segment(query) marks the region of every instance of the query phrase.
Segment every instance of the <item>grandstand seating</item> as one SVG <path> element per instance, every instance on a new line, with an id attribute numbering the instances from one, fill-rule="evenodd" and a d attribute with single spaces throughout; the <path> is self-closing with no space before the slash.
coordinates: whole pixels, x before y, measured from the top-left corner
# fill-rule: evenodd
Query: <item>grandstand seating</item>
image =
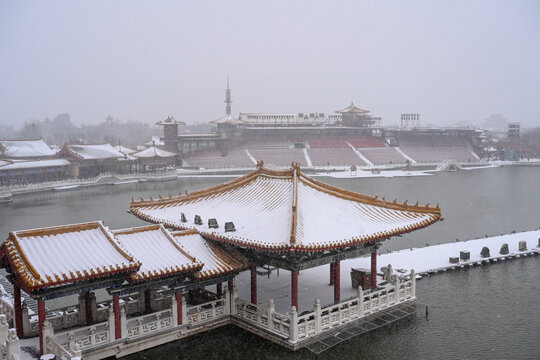
<path id="1" fill-rule="evenodd" d="M 358 149 L 359 148 L 373 148 L 386 147 L 387 145 L 382 139 L 375 137 L 346 137 L 345 140 L 351 144 L 353 146 Z"/>
<path id="2" fill-rule="evenodd" d="M 346 148 L 309 148 L 308 153 L 314 166 L 327 166 L 328 164 L 332 165 L 343 166 L 349 166 L 353 165 L 361 166 L 366 165 L 353 151 L 348 145 Z"/>
<path id="3" fill-rule="evenodd" d="M 244 148 L 248 149 L 254 158 L 258 161 L 263 160 L 265 164 L 271 164 L 279 166 L 288 166 L 293 162 L 297 162 L 302 166 L 308 166 L 302 149 L 296 149 L 291 147 L 291 141 L 280 139 L 261 139 L 256 141 L 252 141 L 244 145 Z"/>
<path id="4" fill-rule="evenodd" d="M 194 154 L 186 159 L 187 165 L 203 168 L 213 168 L 236 167 L 253 167 L 254 165 L 252 161 L 243 149 L 234 149 L 229 151 L 225 157 L 218 151 L 205 151 Z"/>
<path id="5" fill-rule="evenodd" d="M 374 165 L 393 164 L 399 164 L 406 163 L 406 159 L 397 151 L 392 147 L 386 147 L 382 148 L 364 148 L 360 150 L 361 154 L 371 161 Z"/>
<path id="6" fill-rule="evenodd" d="M 473 161 L 476 159 L 469 148 L 466 138 L 452 135 L 433 135 L 429 136 L 413 135 L 402 135 L 399 139 L 400 147 L 403 152 L 418 162 L 440 162 L 446 160 L 454 160 L 462 162 Z"/>

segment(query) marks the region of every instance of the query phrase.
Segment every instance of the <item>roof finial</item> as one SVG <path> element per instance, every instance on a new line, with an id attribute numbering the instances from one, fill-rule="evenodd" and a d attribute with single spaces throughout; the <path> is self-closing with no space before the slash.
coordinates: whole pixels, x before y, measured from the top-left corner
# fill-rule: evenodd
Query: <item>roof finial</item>
<path id="1" fill-rule="evenodd" d="M 225 99 L 226 107 L 226 115 L 229 116 L 231 115 L 231 102 L 232 104 L 231 95 L 231 90 L 229 84 L 229 76 L 227 76 L 227 89 L 225 90 L 226 92 L 226 101 Z"/>

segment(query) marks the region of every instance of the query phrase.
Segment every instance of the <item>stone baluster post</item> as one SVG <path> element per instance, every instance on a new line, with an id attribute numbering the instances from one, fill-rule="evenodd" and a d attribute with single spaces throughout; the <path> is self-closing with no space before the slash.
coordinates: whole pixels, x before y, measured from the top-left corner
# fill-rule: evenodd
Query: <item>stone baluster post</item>
<path id="1" fill-rule="evenodd" d="M 414 299 L 416 296 L 416 274 L 413 268 L 410 273 L 411 285 L 411 295 Z"/>
<path id="2" fill-rule="evenodd" d="M 296 309 L 293 305 L 291 308 L 289 323 L 289 340 L 294 343 L 297 342 L 298 338 L 298 323 L 297 325 L 298 319 L 298 314 Z"/>
<path id="3" fill-rule="evenodd" d="M 109 306 L 108 322 L 109 336 L 109 341 L 111 342 L 115 340 L 115 317 L 114 313 L 113 308 L 112 306 Z"/>
<path id="4" fill-rule="evenodd" d="M 359 285 L 357 291 L 358 303 L 358 307 L 359 317 L 363 317 L 364 315 L 364 302 L 363 289 L 361 285 Z"/>
<path id="5" fill-rule="evenodd" d="M 75 344 L 72 351 L 71 350 L 72 356 L 72 360 L 74 360 L 74 358 L 79 357 L 77 358 L 82 358 L 82 351 L 79 343 L 75 343 Z"/>
<path id="6" fill-rule="evenodd" d="M 181 295 L 182 303 L 181 311 L 182 317 L 182 323 L 188 324 L 189 320 L 187 316 L 187 312 L 188 304 L 185 296 L 183 295 Z"/>
<path id="7" fill-rule="evenodd" d="M 5 314 L 1 314 L 0 317 L 0 348 L 6 341 L 8 336 L 9 330 L 9 325 L 7 321 L 7 317 Z"/>
<path id="8" fill-rule="evenodd" d="M 236 314 L 236 306 L 237 290 L 236 286 L 233 286 L 231 301 L 231 314 L 234 315 Z"/>
<path id="9" fill-rule="evenodd" d="M 6 344 L 6 359 L 10 360 L 15 359 L 17 360 L 21 358 L 20 352 L 20 348 L 19 339 L 17 336 L 16 331 L 15 329 L 10 329 L 7 337 Z"/>
<path id="10" fill-rule="evenodd" d="M 121 338 L 126 338 L 127 336 L 127 321 L 125 307 L 122 307 L 120 311 L 120 315 L 121 331 Z"/>
<path id="11" fill-rule="evenodd" d="M 172 316 L 172 320 L 171 322 L 173 327 L 179 325 L 178 322 L 178 309 L 177 304 L 176 295 L 174 292 L 173 295 L 171 297 L 171 308 L 170 306 Z"/>
<path id="12" fill-rule="evenodd" d="M 25 301 L 22 304 L 22 320 L 23 332 L 23 336 L 27 337 L 31 337 L 31 332 L 30 321 L 29 310 L 27 305 Z"/>
<path id="13" fill-rule="evenodd" d="M 42 332 L 42 338 L 40 339 L 42 342 L 42 346 L 43 352 L 42 350 L 42 355 L 49 352 L 47 348 L 47 338 L 55 339 L 54 338 L 54 330 L 49 320 L 45 320 L 43 323 Z"/>
<path id="14" fill-rule="evenodd" d="M 230 292 L 228 286 L 226 286 L 224 290 L 224 298 L 223 296 L 224 302 L 224 314 L 226 315 L 230 315 L 231 311 L 230 300 Z"/>
<path id="15" fill-rule="evenodd" d="M 390 280 L 394 290 L 394 300 L 392 303 L 394 304 L 399 302 L 400 300 L 400 285 L 399 280 L 397 275 L 393 275 L 388 279 Z"/>
<path id="16" fill-rule="evenodd" d="M 321 300 L 317 299 L 314 306 L 314 310 L 315 318 L 314 317 L 315 323 L 315 332 L 316 334 L 320 332 L 321 330 L 322 325 L 321 312 L 321 306 L 320 301 Z"/>
<path id="17" fill-rule="evenodd" d="M 275 307 L 274 300 L 270 298 L 268 306 L 267 319 L 267 325 L 268 329 L 272 330 L 273 328 L 273 314 L 275 311 Z"/>

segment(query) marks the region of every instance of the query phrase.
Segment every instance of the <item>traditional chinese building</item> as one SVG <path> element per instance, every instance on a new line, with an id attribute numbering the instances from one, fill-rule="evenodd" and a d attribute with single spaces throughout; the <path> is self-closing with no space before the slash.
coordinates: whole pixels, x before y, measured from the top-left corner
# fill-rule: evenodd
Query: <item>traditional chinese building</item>
<path id="1" fill-rule="evenodd" d="M 264 168 L 262 160 L 255 171 L 227 183 L 175 197 L 135 201 L 130 204 L 131 213 L 146 221 L 163 224 L 169 228 L 195 230 L 203 237 L 213 242 L 232 246 L 249 258 L 252 264 L 251 302 L 257 304 L 256 265 L 270 265 L 291 271 L 291 305 L 298 308 L 298 273 L 302 270 L 331 263 L 330 283 L 334 284 L 334 299 L 336 303 L 340 301 L 340 260 L 371 254 L 371 287 L 376 288 L 376 251 L 382 241 L 431 225 L 441 219 L 440 207 L 421 206 L 417 204 L 399 203 L 374 196 L 362 195 L 325 184 L 305 175 L 295 163 L 290 170 L 272 170 Z"/>

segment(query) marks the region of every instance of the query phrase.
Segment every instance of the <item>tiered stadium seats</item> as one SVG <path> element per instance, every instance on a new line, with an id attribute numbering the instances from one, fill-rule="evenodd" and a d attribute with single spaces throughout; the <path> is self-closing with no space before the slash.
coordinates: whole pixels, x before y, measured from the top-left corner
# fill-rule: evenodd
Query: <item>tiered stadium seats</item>
<path id="1" fill-rule="evenodd" d="M 309 144 L 309 148 L 313 149 L 324 148 L 322 149 L 333 148 L 335 149 L 340 148 L 347 148 L 349 147 L 344 138 L 326 137 L 322 138 L 308 138 L 304 140 Z"/>
<path id="2" fill-rule="evenodd" d="M 399 139 L 400 147 L 403 152 L 418 162 L 440 162 L 446 160 L 454 160 L 462 162 L 474 161 L 477 158 L 471 153 L 466 138 L 453 135 L 433 135 L 429 136 L 415 135 L 402 135 Z"/>
<path id="3" fill-rule="evenodd" d="M 237 167 L 251 167 L 255 165 L 243 149 L 234 149 L 229 151 L 225 157 L 219 151 L 206 151 L 192 155 L 186 159 L 187 165 L 204 168 L 221 168 L 228 167 L 232 168 Z"/>
<path id="4" fill-rule="evenodd" d="M 355 165 L 359 166 L 366 165 L 353 151 L 348 145 L 346 148 L 313 148 L 313 147 L 308 150 L 309 155 L 314 166 L 327 166 L 328 164 L 332 165 L 343 166 L 348 166 Z"/>
<path id="5" fill-rule="evenodd" d="M 386 147 L 382 148 L 364 148 L 360 150 L 361 154 L 363 155 L 375 165 L 392 164 L 399 164 L 406 163 L 406 159 L 397 151 L 391 147 Z"/>
<path id="6" fill-rule="evenodd" d="M 350 144 L 356 148 L 373 148 L 386 147 L 387 145 L 382 139 L 374 137 L 348 137 L 344 139 L 350 143 Z"/>
<path id="7" fill-rule="evenodd" d="M 302 166 L 308 166 L 302 149 L 296 149 L 291 147 L 291 143 L 287 140 L 275 139 L 270 140 L 266 139 L 264 140 L 252 141 L 244 146 L 256 160 L 263 160 L 265 164 L 271 164 L 279 166 L 287 166 L 294 162 L 298 162 Z"/>

